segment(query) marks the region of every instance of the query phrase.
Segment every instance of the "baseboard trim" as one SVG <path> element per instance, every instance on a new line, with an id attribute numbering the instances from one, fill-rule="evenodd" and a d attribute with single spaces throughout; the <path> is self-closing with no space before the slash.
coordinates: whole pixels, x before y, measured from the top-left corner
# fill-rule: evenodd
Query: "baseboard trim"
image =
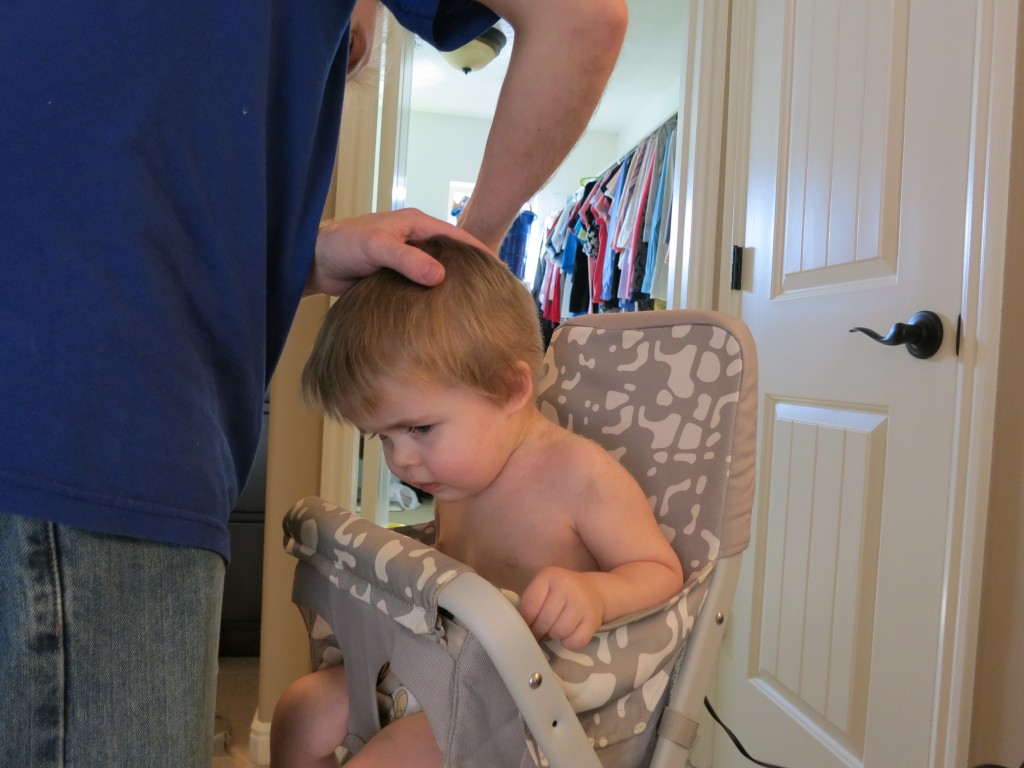
<path id="1" fill-rule="evenodd" d="M 249 738 L 249 760 L 257 766 L 270 766 L 270 737 L 271 723 L 259 720 L 259 711 L 257 710 L 251 723 Z"/>

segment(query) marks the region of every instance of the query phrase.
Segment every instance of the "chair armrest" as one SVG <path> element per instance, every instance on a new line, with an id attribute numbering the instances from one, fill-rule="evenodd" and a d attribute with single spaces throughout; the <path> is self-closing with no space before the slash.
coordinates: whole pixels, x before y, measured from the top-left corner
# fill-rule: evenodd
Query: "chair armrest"
<path id="1" fill-rule="evenodd" d="M 383 528 L 357 515 L 316 497 L 309 497 L 298 502 L 284 517 L 284 549 L 290 554 L 314 567 L 335 586 L 374 606 L 415 633 L 441 637 L 444 630 L 438 614 L 437 597 L 442 587 L 460 574 L 471 571 L 469 567 L 418 541 L 390 529 Z"/>

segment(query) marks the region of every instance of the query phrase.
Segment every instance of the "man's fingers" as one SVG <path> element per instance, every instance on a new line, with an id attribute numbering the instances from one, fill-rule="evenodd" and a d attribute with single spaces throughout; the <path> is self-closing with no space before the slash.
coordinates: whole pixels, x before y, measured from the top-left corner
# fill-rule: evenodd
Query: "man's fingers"
<path id="1" fill-rule="evenodd" d="M 444 279 L 444 269 L 434 258 L 417 248 L 408 244 L 408 240 L 424 240 L 436 235 L 445 235 L 479 247 L 481 243 L 471 235 L 453 226 L 414 209 L 404 209 L 399 211 L 368 215 L 325 223 L 321 228 L 307 286 L 307 293 L 321 292 L 339 296 L 357 280 L 383 268 L 393 269 L 411 280 L 429 286 L 439 284 Z"/>
<path id="2" fill-rule="evenodd" d="M 427 286 L 433 286 L 438 284 L 444 279 L 444 267 L 432 257 L 420 249 L 405 243 L 392 243 L 390 257 L 383 260 L 378 264 L 395 270 L 411 280 Z"/>

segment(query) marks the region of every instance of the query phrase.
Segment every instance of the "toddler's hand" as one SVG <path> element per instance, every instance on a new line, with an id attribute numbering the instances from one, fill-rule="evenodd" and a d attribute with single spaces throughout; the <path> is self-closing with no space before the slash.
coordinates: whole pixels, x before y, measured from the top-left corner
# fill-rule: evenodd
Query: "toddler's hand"
<path id="1" fill-rule="evenodd" d="M 574 650 L 583 647 L 591 638 L 603 621 L 605 607 L 603 597 L 584 574 L 557 567 L 549 567 L 541 570 L 527 586 L 522 595 L 519 611 L 537 639 L 547 637 L 561 641 L 565 647 Z"/>

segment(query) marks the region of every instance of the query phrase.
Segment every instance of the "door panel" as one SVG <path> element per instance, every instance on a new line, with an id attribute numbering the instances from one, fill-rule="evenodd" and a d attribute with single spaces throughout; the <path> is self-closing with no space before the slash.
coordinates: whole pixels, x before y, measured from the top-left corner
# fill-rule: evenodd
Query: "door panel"
<path id="1" fill-rule="evenodd" d="M 768 400 L 765 424 L 771 438 L 765 441 L 764 465 L 772 468 L 767 484 L 767 505 L 764 552 L 755 575 L 760 619 L 753 624 L 750 651 L 762 687 L 817 729 L 852 750 L 864 740 L 877 569 L 879 514 L 887 436 L 888 414 L 868 411 Z"/>
<path id="2" fill-rule="evenodd" d="M 894 4 L 876 2 L 802 3 L 787 9 L 781 32 L 785 37 L 778 84 L 770 84 L 783 96 L 780 111 L 781 184 L 785 192 L 776 211 L 780 273 L 773 288 L 774 297 L 815 288 L 830 290 L 873 277 L 892 277 L 896 271 L 899 208 L 886 206 L 886 201 L 899 200 L 908 35 L 906 1 Z"/>
<path id="3" fill-rule="evenodd" d="M 734 4 L 734 19 L 752 13 L 753 43 L 744 225 L 753 274 L 741 310 L 759 345 L 762 410 L 759 488 L 755 532 L 723 652 L 718 709 L 759 758 L 792 766 L 930 766 L 939 674 L 957 398 L 957 365 L 953 338 L 963 290 L 974 100 L 976 3 L 913 4 L 900 0 L 777 0 Z M 866 325 L 883 333 L 925 308 L 941 316 L 947 338 L 935 358 L 919 361 L 900 347 L 884 347 L 848 329 Z M 716 736 L 715 765 L 720 768 L 744 764 L 728 742 Z"/>

